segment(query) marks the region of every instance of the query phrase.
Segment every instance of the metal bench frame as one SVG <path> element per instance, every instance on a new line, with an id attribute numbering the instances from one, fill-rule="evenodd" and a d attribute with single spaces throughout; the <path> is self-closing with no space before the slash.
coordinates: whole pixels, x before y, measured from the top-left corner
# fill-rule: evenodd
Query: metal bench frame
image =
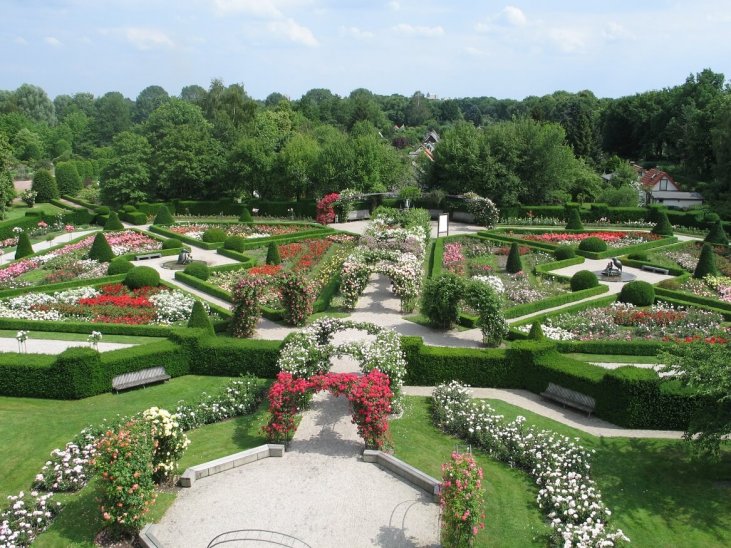
<path id="1" fill-rule="evenodd" d="M 113 378 L 112 383 L 112 390 L 118 392 L 126 389 L 158 382 L 168 381 L 171 377 L 162 366 L 158 366 L 133 372 L 121 374 Z"/>
<path id="2" fill-rule="evenodd" d="M 668 269 L 653 266 L 649 265 L 642 265 L 640 270 L 666 275 L 670 274 L 669 273 Z"/>
<path id="3" fill-rule="evenodd" d="M 573 390 L 557 385 L 553 383 L 549 383 L 547 389 L 539 395 L 543 397 L 561 403 L 564 407 L 569 406 L 586 412 L 588 417 L 595 410 L 596 404 L 594 398 Z"/>
<path id="4" fill-rule="evenodd" d="M 149 259 L 158 258 L 162 257 L 162 254 L 158 252 L 154 253 L 153 253 L 138 255 L 136 255 L 135 260 L 142 260 Z"/>

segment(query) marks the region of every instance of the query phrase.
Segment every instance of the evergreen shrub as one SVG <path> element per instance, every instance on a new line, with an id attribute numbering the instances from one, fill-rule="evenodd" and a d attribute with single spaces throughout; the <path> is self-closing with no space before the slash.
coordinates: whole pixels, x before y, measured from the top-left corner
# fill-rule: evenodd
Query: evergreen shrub
<path id="1" fill-rule="evenodd" d="M 226 233 L 223 229 L 217 228 L 208 228 L 202 235 L 202 241 L 209 243 L 213 243 L 224 242 L 227 237 Z"/>
<path id="2" fill-rule="evenodd" d="M 654 303 L 655 295 L 654 287 L 649 283 L 644 281 L 636 280 L 628 283 L 623 286 L 619 296 L 619 301 L 625 303 L 632 304 L 636 306 L 649 306 Z"/>
<path id="3" fill-rule="evenodd" d="M 583 224 L 581 220 L 578 208 L 574 207 L 568 208 L 567 217 L 568 217 L 567 224 L 565 228 L 568 230 L 583 230 L 584 228 Z"/>
<path id="4" fill-rule="evenodd" d="M 169 238 L 165 240 L 164 240 L 162 244 L 162 249 L 176 249 L 184 247 L 182 241 L 176 238 Z"/>
<path id="5" fill-rule="evenodd" d="M 116 257 L 109 262 L 107 273 L 108 275 L 112 275 L 125 274 L 134 268 L 134 265 L 128 260 L 122 257 Z"/>
<path id="6" fill-rule="evenodd" d="M 202 262 L 194 262 L 188 265 L 187 265 L 183 272 L 186 274 L 195 277 L 201 280 L 206 281 L 210 276 L 210 270 L 207 264 Z"/>
<path id="7" fill-rule="evenodd" d="M 136 266 L 129 271 L 128 271 L 123 283 L 130 289 L 138 289 L 144 287 L 155 287 L 159 285 L 160 281 L 160 275 L 154 268 L 145 266 Z"/>
<path id="8" fill-rule="evenodd" d="M 267 249 L 266 264 L 269 265 L 277 265 L 281 264 L 281 260 L 279 252 L 278 245 L 274 242 L 270 242 Z"/>
<path id="9" fill-rule="evenodd" d="M 554 256 L 556 260 L 563 260 L 573 258 L 577 256 L 575 250 L 572 246 L 566 245 L 559 245 L 554 251 Z"/>
<path id="10" fill-rule="evenodd" d="M 175 221 L 167 207 L 163 205 L 158 210 L 155 218 L 152 224 L 165 226 L 175 224 Z"/>
<path id="11" fill-rule="evenodd" d="M 105 223 L 103 229 L 105 231 L 114 231 L 123 230 L 124 227 L 119 218 L 116 212 L 111 212 L 108 219 Z"/>
<path id="12" fill-rule="evenodd" d="M 31 242 L 29 236 L 27 232 L 22 232 L 18 238 L 18 243 L 16 247 L 15 259 L 17 260 L 33 254 L 34 253 Z"/>
<path id="13" fill-rule="evenodd" d="M 590 237 L 583 240 L 579 243 L 579 250 L 591 252 L 602 252 L 607 250 L 607 245 L 605 241 L 597 237 Z"/>
<path id="14" fill-rule="evenodd" d="M 110 262 L 115 256 L 113 251 L 102 231 L 97 233 L 89 251 L 88 258 L 100 262 Z"/>
<path id="15" fill-rule="evenodd" d="M 519 250 L 519 246 L 517 242 L 513 242 L 510 248 L 506 264 L 506 271 L 509 273 L 515 273 L 519 272 L 523 270 L 522 260 L 521 259 Z"/>
<path id="16" fill-rule="evenodd" d="M 570 280 L 571 291 L 574 292 L 592 288 L 598 286 L 599 284 L 597 276 L 593 272 L 586 270 L 582 270 L 575 273 Z"/>
<path id="17" fill-rule="evenodd" d="M 704 243 L 701 252 L 700 256 L 693 275 L 694 278 L 701 279 L 708 275 L 717 275 L 718 272 L 715 263 L 715 254 L 712 246 L 708 243 Z"/>

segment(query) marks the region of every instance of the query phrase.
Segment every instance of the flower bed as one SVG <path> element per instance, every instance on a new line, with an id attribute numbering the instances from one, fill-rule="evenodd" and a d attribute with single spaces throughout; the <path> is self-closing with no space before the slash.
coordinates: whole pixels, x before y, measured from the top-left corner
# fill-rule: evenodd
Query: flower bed
<path id="1" fill-rule="evenodd" d="M 507 233 L 508 236 L 525 240 L 559 245 L 564 244 L 577 244 L 586 239 L 592 237 L 601 239 L 613 248 L 622 248 L 660 239 L 663 237 L 647 232 L 637 232 L 609 231 L 607 232 L 586 232 L 580 233 L 558 232 L 554 232 L 539 234 L 521 234 L 510 232 Z"/>
<path id="2" fill-rule="evenodd" d="M 132 291 L 120 284 L 108 284 L 99 288 L 89 287 L 82 287 L 54 293 L 41 293 L 31 292 L 6 299 L 0 300 L 0 317 L 30 320 L 61 321 L 65 320 L 85 322 L 116 323 L 131 325 L 162 324 L 168 325 L 187 321 L 192 309 L 194 298 L 178 290 L 169 290 L 159 287 L 155 288 L 147 287 Z"/>
<path id="3" fill-rule="evenodd" d="M 615 303 L 610 306 L 598 308 L 589 308 L 569 314 L 563 314 L 544 320 L 542 327 L 545 337 L 556 340 L 626 340 L 641 339 L 661 341 L 701 338 L 714 338 L 720 340 L 728 338 L 729 328 L 722 327 L 723 317 L 719 314 L 694 307 L 685 308 L 659 304 L 644 308 L 622 303 Z M 524 332 L 529 332 L 530 325 L 517 328 Z"/>
<path id="4" fill-rule="evenodd" d="M 311 227 L 301 225 L 285 224 L 247 224 L 225 223 L 194 223 L 190 224 L 178 224 L 166 228 L 172 232 L 198 240 L 202 240 L 202 236 L 204 232 L 210 229 L 222 229 L 226 234 L 226 236 L 239 236 L 245 238 L 261 238 L 288 234 L 292 234 L 306 230 L 311 230 Z"/>
<path id="5" fill-rule="evenodd" d="M 554 532 L 551 539 L 553 545 L 585 547 L 610 546 L 629 541 L 622 531 L 608 526 L 611 512 L 604 504 L 595 483 L 590 476 L 592 454 L 573 440 L 550 431 L 525 426 L 525 418 L 520 416 L 508 423 L 487 403 L 471 400 L 467 388 L 454 381 L 450 384 L 437 386 L 433 394 L 434 419 L 439 427 L 481 449 L 500 460 L 523 470 L 534 479 L 539 488 L 537 503 L 546 515 Z"/>

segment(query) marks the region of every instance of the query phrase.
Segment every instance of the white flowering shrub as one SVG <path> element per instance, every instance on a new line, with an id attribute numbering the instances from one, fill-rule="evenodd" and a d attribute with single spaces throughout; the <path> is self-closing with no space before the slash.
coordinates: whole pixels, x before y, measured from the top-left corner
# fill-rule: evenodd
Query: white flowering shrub
<path id="1" fill-rule="evenodd" d="M 150 424 L 153 438 L 153 452 L 152 456 L 153 476 L 158 483 L 171 477 L 177 472 L 178 462 L 182 456 L 185 449 L 190 443 L 176 417 L 166 410 L 154 406 L 142 412 L 142 418 Z"/>
<path id="2" fill-rule="evenodd" d="M 204 425 L 222 421 L 231 418 L 248 414 L 254 411 L 262 400 L 262 390 L 254 376 L 248 375 L 230 382 L 220 393 L 213 395 L 204 394 L 201 400 L 192 405 L 180 401 L 175 412 L 175 417 L 184 432 Z"/>
<path id="3" fill-rule="evenodd" d="M 602 503 L 600 493 L 590 475 L 590 452 L 568 437 L 546 430 L 525 426 L 525 418 L 520 416 L 509 423 L 487 403 L 470 399 L 468 388 L 454 381 L 436 387 L 433 393 L 433 413 L 435 421 L 440 428 L 464 440 L 512 466 L 520 468 L 533 478 L 539 489 L 537 503 L 546 515 L 554 532 L 551 540 L 556 546 L 575 547 L 613 546 L 629 540 L 621 530 L 612 528 L 607 524 L 612 512 Z"/>
<path id="4" fill-rule="evenodd" d="M 169 324 L 188 320 L 190 317 L 195 298 L 178 290 L 161 291 L 149 297 L 149 300 L 154 304 L 156 313 L 156 320 L 158 323 Z M 204 307 L 208 308 L 207 304 L 203 302 Z"/>
<path id="5" fill-rule="evenodd" d="M 496 276 L 480 275 L 472 276 L 472 280 L 485 284 L 489 286 L 498 294 L 503 294 L 505 291 L 505 287 L 500 277 Z"/>
<path id="6" fill-rule="evenodd" d="M 60 503 L 54 503 L 49 500 L 53 494 L 46 494 L 40 495 L 36 492 L 26 493 L 22 491 L 17 495 L 8 497 L 9 504 L 7 509 L 0 514 L 0 548 L 13 548 L 23 546 L 30 546 L 35 538 L 48 527 L 60 509 Z"/>
<path id="7" fill-rule="evenodd" d="M 54 449 L 51 453 L 50 459 L 45 463 L 40 473 L 36 475 L 33 487 L 41 490 L 57 492 L 76 491 L 82 488 L 87 482 L 91 473 L 89 462 L 96 452 L 95 442 L 97 438 L 86 428 L 62 449 Z"/>

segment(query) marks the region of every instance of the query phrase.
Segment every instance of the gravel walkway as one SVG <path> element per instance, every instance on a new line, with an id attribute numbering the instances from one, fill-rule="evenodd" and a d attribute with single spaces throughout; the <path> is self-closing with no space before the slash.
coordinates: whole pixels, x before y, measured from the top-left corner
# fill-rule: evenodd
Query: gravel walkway
<path id="1" fill-rule="evenodd" d="M 62 243 L 66 243 L 76 238 L 97 232 L 102 228 L 88 230 L 78 231 L 70 233 L 62 234 L 53 238 L 50 242 L 46 241 L 39 242 L 32 245 L 34 252 L 39 252 Z M 15 250 L 14 247 L 11 251 L 7 252 L 0 256 L 0 264 L 3 264 L 11 262 L 15 260 Z"/>
<path id="2" fill-rule="evenodd" d="M 87 341 L 71 341 L 48 339 L 33 339 L 31 331 L 30 336 L 26 342 L 26 350 L 28 353 L 57 355 L 69 348 L 74 347 L 92 347 Z M 0 338 L 0 352 L 18 352 L 18 341 L 14 338 Z M 113 343 L 100 342 L 98 345 L 99 352 L 104 352 L 137 346 L 136 344 Z"/>

